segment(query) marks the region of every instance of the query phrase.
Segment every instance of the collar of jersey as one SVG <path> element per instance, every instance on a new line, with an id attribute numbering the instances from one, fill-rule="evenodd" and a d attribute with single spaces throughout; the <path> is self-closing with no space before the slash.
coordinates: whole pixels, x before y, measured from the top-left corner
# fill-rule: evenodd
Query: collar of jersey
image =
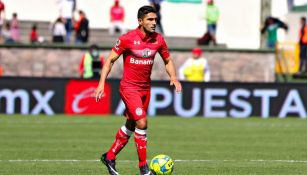
<path id="1" fill-rule="evenodd" d="M 148 41 L 154 38 L 155 38 L 156 34 L 156 32 L 155 32 L 152 34 L 148 36 L 142 33 L 142 30 L 141 32 L 140 28 L 139 26 L 136 30 L 137 33 L 140 37 L 142 41 Z"/>

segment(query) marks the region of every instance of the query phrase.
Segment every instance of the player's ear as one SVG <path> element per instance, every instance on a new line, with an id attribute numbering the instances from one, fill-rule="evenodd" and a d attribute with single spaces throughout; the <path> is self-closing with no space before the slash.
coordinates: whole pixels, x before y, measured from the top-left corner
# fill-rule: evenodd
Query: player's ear
<path id="1" fill-rule="evenodd" d="M 143 21 L 141 18 L 138 18 L 138 24 L 141 25 L 142 25 Z"/>

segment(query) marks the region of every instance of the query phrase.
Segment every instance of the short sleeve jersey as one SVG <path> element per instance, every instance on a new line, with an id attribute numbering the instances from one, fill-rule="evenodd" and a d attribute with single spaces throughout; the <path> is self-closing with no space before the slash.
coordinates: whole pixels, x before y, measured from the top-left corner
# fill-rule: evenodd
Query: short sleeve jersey
<path id="1" fill-rule="evenodd" d="M 113 49 L 118 55 L 123 55 L 124 68 L 123 72 L 123 76 L 120 85 L 121 89 L 150 90 L 150 78 L 155 56 L 158 51 L 163 60 L 167 60 L 170 56 L 168 48 L 163 36 L 157 33 L 154 33 L 149 36 L 144 35 L 139 28 L 138 28 L 121 36 L 117 42 Z"/>

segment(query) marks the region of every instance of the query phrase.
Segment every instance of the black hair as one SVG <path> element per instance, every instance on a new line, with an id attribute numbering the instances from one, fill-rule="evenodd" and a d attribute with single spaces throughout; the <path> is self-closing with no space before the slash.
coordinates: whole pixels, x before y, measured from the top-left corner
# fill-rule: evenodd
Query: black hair
<path id="1" fill-rule="evenodd" d="M 149 13 L 157 13 L 157 12 L 154 7 L 150 6 L 143 6 L 138 10 L 137 17 L 139 19 L 143 19 L 145 16 L 146 15 Z"/>
<path id="2" fill-rule="evenodd" d="M 301 17 L 301 19 L 305 24 L 306 22 L 306 17 Z"/>

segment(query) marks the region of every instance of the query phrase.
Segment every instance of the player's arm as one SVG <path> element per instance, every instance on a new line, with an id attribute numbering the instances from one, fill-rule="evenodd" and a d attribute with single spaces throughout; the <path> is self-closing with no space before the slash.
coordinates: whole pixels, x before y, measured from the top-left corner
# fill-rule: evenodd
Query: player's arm
<path id="1" fill-rule="evenodd" d="M 104 64 L 102 69 L 100 79 L 99 84 L 95 91 L 95 96 L 96 102 L 98 102 L 104 94 L 104 89 L 105 81 L 108 75 L 111 70 L 114 63 L 119 57 L 121 55 L 118 55 L 113 49 L 110 54 Z"/>
<path id="2" fill-rule="evenodd" d="M 168 48 L 166 43 L 163 37 L 160 41 L 161 42 L 161 46 L 159 50 L 160 51 L 158 51 L 164 62 L 166 69 L 167 72 L 170 78 L 170 84 L 171 86 L 174 85 L 177 93 L 181 93 L 182 89 L 181 83 L 178 80 L 176 74 L 176 70 L 173 62 L 170 56 Z"/>
<path id="3" fill-rule="evenodd" d="M 177 93 L 181 93 L 182 92 L 182 88 L 181 84 L 178 80 L 176 74 L 176 70 L 173 62 L 171 58 L 167 58 L 169 59 L 163 59 L 165 66 L 167 72 L 170 78 L 170 84 L 171 86 L 174 85 Z"/>

